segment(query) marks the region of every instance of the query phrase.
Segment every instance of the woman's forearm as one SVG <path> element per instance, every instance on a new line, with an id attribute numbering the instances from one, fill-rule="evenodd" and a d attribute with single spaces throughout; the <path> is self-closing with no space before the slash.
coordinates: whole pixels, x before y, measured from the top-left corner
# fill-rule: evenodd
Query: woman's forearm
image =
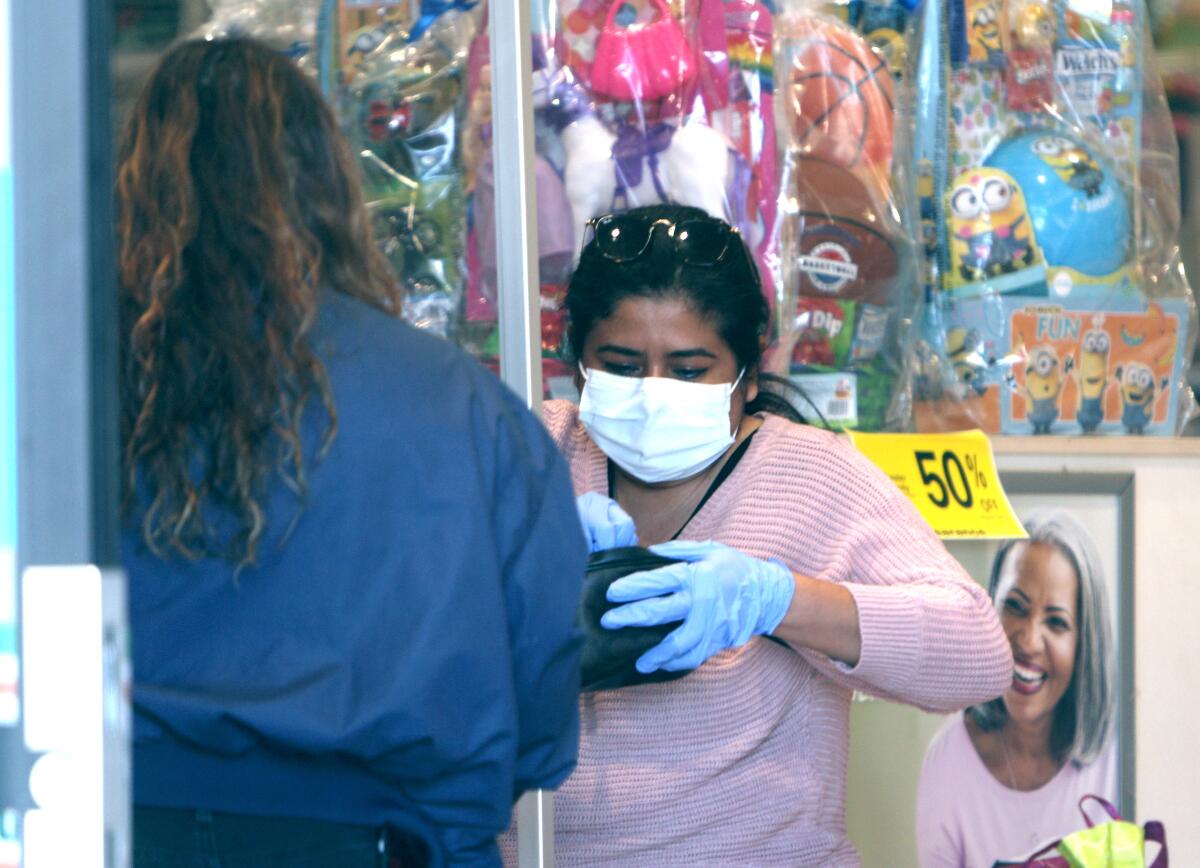
<path id="1" fill-rule="evenodd" d="M 832 582 L 822 581 L 794 573 L 796 589 L 786 614 L 773 635 L 793 646 L 810 649 L 851 666 L 858 664 L 861 653 L 862 643 L 857 605 L 853 596 L 845 587 Z"/>

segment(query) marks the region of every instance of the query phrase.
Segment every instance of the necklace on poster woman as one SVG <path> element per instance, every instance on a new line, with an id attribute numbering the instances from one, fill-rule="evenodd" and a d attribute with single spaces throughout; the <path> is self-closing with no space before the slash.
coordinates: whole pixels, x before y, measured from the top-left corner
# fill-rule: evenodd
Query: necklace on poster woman
<path id="1" fill-rule="evenodd" d="M 1051 758 L 1051 766 L 1048 776 L 1042 768 L 1028 780 L 1019 780 L 1012 762 L 1009 741 L 1009 734 L 1011 727 L 1010 723 L 1004 726 L 997 734 L 1000 744 L 1008 777 L 1008 785 L 1010 789 L 1020 792 L 1029 792 L 1039 789 L 1049 783 L 1059 771 L 1061 764 Z"/>

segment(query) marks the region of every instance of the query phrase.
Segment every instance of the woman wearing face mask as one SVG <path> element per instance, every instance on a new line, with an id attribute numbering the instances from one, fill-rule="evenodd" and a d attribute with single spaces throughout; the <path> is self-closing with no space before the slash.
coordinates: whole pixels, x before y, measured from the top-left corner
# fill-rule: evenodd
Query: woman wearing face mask
<path id="1" fill-rule="evenodd" d="M 679 680 L 581 695 L 582 731 L 577 770 L 555 795 L 555 852 L 559 864 L 856 866 L 859 860 L 845 833 L 844 802 L 849 703 L 855 689 L 946 712 L 997 695 L 1010 678 L 1011 661 L 992 606 L 891 482 L 834 435 L 804 425 L 759 364 L 769 314 L 755 267 L 737 232 L 695 209 L 661 204 L 598 220 L 568 288 L 569 339 L 581 368 L 581 403 L 547 402 L 544 420 L 569 463 L 593 546 L 639 543 L 683 562 L 614 582 L 608 598 L 627 604 L 604 615 L 604 627 L 683 623 L 637 661 L 640 671 L 696 669 Z"/>
<path id="2" fill-rule="evenodd" d="M 988 867 L 999 861 L 1020 862 L 1043 844 L 1082 827 L 1078 803 L 1082 796 L 1093 793 L 1116 803 L 1115 760 L 1110 735 L 1112 707 L 1110 617 L 1104 578 L 1095 546 L 1085 529 L 1067 513 L 1055 511 L 1032 515 L 1025 523 L 1030 539 L 1002 547 L 993 563 L 989 586 L 1016 663 L 1011 683 L 1003 696 L 952 718 L 935 738 L 926 755 L 917 798 L 918 849 L 922 868 Z"/>

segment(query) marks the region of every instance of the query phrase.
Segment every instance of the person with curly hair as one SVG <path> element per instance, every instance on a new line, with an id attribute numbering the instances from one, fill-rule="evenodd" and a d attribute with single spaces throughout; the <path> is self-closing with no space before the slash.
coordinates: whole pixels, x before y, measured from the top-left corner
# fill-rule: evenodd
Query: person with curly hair
<path id="1" fill-rule="evenodd" d="M 319 91 L 290 61 L 251 39 L 182 42 L 162 59 L 132 112 L 120 150 L 117 184 L 122 363 L 123 561 L 128 574 L 134 669 L 134 865 L 374 866 L 381 864 L 498 864 L 495 840 L 522 790 L 557 785 L 573 768 L 576 747 L 579 639 L 573 621 L 587 555 L 565 464 L 539 422 L 490 373 L 454 347 L 400 322 L 397 289 L 371 239 L 351 156 Z"/>

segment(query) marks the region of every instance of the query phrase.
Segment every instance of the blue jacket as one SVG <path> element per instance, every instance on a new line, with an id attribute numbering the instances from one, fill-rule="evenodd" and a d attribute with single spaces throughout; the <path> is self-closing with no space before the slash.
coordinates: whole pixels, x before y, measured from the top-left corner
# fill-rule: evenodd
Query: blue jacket
<path id="1" fill-rule="evenodd" d="M 567 469 L 539 422 L 492 375 L 459 350 L 347 297 L 325 298 L 312 341 L 328 370 L 338 416 L 338 436 L 323 461 L 309 461 L 307 505 L 277 483 L 266 498 L 269 527 L 255 566 L 239 572 L 220 559 L 160 561 L 141 545 L 136 514 L 123 532 L 123 560 L 129 575 L 134 671 L 134 803 L 406 828 L 431 842 L 437 864 L 498 864 L 494 836 L 508 826 L 514 797 L 527 788 L 557 786 L 574 767 L 578 733 L 579 637 L 573 623 L 587 556 Z M 315 410 L 304 433 L 315 444 L 322 417 Z"/>

